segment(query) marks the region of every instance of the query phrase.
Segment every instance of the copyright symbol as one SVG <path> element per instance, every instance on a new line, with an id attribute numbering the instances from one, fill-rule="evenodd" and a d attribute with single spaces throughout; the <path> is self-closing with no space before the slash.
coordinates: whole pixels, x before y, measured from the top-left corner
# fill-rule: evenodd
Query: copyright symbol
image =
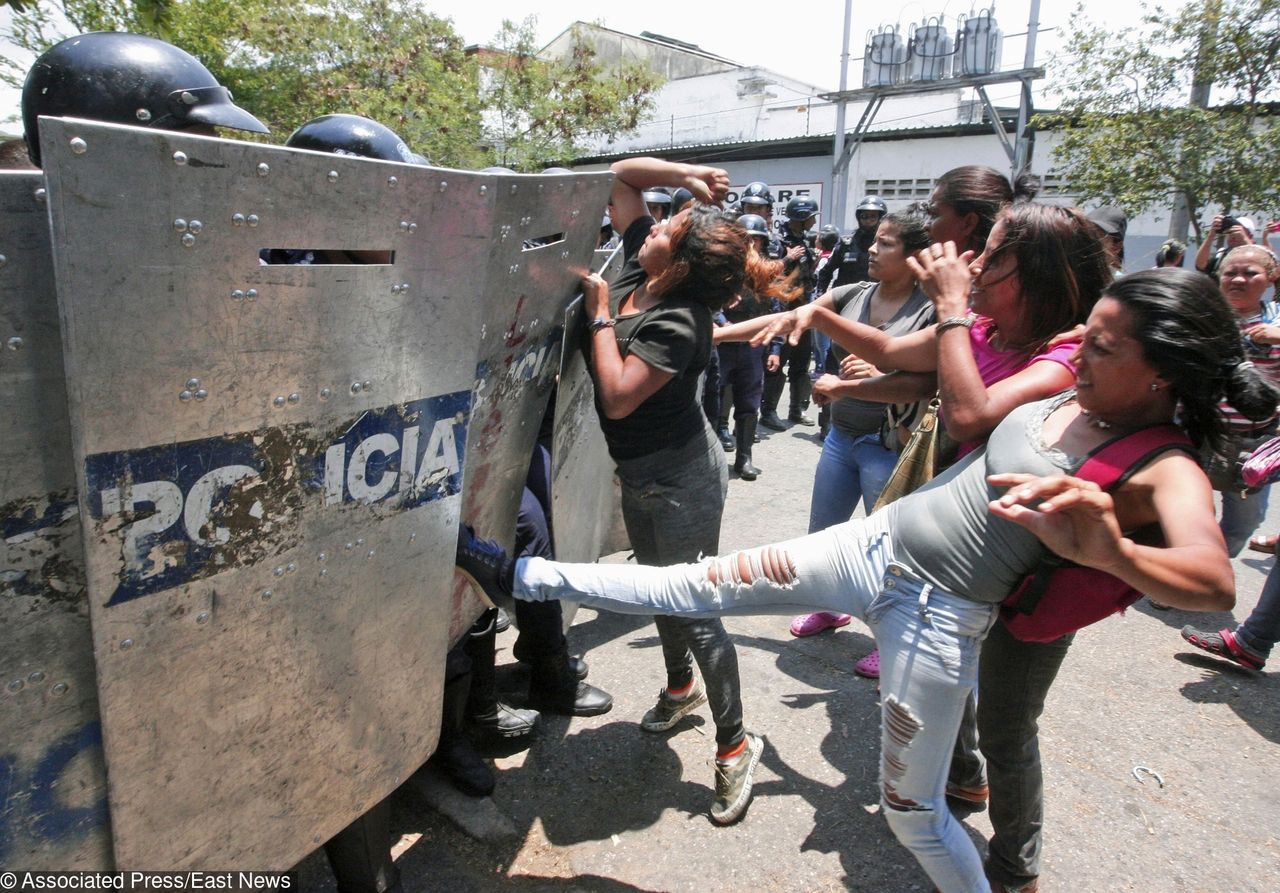
<path id="1" fill-rule="evenodd" d="M 0 888 L 7 890 L 11 890 L 16 888 L 18 882 L 17 875 L 13 872 L 4 872 L 0 877 Z"/>

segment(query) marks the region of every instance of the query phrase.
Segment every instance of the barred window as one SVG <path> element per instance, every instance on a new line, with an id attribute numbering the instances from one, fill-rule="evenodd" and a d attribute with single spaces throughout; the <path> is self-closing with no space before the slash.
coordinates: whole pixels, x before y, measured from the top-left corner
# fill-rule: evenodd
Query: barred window
<path id="1" fill-rule="evenodd" d="M 935 182 L 931 179 L 869 179 L 864 182 L 864 194 L 876 194 L 885 199 L 906 200 L 927 199 L 932 192 Z"/>

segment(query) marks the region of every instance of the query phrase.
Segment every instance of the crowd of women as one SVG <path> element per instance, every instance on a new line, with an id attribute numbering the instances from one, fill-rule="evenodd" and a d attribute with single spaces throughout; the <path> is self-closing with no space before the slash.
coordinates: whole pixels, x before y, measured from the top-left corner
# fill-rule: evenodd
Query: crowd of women
<path id="1" fill-rule="evenodd" d="M 1278 390 L 1261 374 L 1258 345 L 1242 337 L 1241 322 L 1276 275 L 1275 258 L 1256 246 L 1225 253 L 1218 282 L 1198 272 L 1162 268 L 1120 277 L 1116 231 L 1074 209 L 1032 202 L 1032 189 L 981 166 L 960 167 L 941 176 L 925 215 L 889 214 L 875 238 L 872 284 L 837 287 L 812 303 L 713 330 L 713 314 L 746 292 L 786 299 L 791 284 L 764 261 L 745 228 L 713 206 L 728 190 L 727 174 L 712 168 L 634 159 L 617 163 L 612 213 L 623 235 L 628 267 L 611 286 L 593 275 L 585 281 L 589 350 L 602 424 L 623 485 L 623 512 L 639 565 L 572 565 L 536 558 L 514 560 L 467 530 L 459 543 L 458 565 L 491 595 L 532 601 L 568 599 L 611 611 L 657 615 L 666 663 L 666 684 L 643 726 L 667 729 L 709 695 L 717 728 L 716 822 L 734 821 L 746 810 L 762 741 L 743 726 L 737 665 L 721 616 L 806 610 L 857 616 L 875 633 L 881 692 L 881 800 L 889 825 L 941 891 L 1036 890 L 1039 882 L 1042 788 L 1036 723 L 1075 630 L 1146 595 L 1159 604 L 1189 610 L 1230 610 L 1236 597 L 1227 544 L 1202 456 L 1230 453 L 1233 430 L 1274 428 Z M 839 347 L 840 371 L 815 383 L 815 399 L 835 405 L 818 470 L 807 536 L 716 558 L 726 481 L 725 459 L 698 403 L 698 384 L 715 341 L 795 342 L 814 330 Z M 857 432 L 881 432 L 885 405 L 919 402 L 936 394 L 939 424 L 951 441 L 930 482 L 888 504 L 875 504 L 897 456 L 878 439 L 872 450 Z M 1060 579 L 1044 569 L 1052 561 L 1072 565 L 1115 597 L 1089 617 L 1060 597 L 1064 586 L 1046 582 L 1029 608 L 1026 581 Z M 990 804 L 994 833 L 985 860 L 947 806 L 948 795 Z M 641 191 L 660 183 L 688 188 L 699 202 L 660 224 L 645 214 Z M 1271 644 L 1242 629 L 1199 639 L 1202 647 L 1261 660 Z M 1114 478 L 1101 485 L 1089 457 L 1117 455 L 1130 450 Z M 867 515 L 850 521 L 859 501 Z"/>

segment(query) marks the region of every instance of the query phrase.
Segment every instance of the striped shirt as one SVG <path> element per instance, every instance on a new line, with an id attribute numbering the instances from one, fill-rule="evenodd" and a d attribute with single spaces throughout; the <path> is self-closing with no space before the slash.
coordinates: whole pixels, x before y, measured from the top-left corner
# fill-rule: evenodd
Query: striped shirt
<path id="1" fill-rule="evenodd" d="M 1255 315 L 1240 321 L 1241 334 L 1246 357 L 1254 366 L 1262 376 L 1274 385 L 1280 388 L 1280 345 L 1267 345 L 1254 342 L 1243 334 L 1249 329 L 1264 322 L 1262 315 Z M 1266 421 L 1254 421 L 1244 416 L 1224 400 L 1219 405 L 1231 432 L 1252 433 L 1264 430 L 1276 421 L 1277 413 L 1273 413 Z"/>

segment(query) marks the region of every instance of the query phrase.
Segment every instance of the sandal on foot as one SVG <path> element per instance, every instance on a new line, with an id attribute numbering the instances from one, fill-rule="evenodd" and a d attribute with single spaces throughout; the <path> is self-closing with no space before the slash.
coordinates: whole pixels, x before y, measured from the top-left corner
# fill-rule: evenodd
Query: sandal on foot
<path id="1" fill-rule="evenodd" d="M 854 668 L 856 674 L 865 678 L 878 679 L 880 676 L 880 651 L 876 649 L 856 662 Z"/>
<path id="2" fill-rule="evenodd" d="M 1280 541 L 1280 534 L 1271 534 L 1269 535 L 1257 535 L 1250 538 L 1247 545 L 1250 550 L 1265 554 L 1275 554 L 1277 550 L 1277 542 Z"/>
<path id="3" fill-rule="evenodd" d="M 809 614 L 797 616 L 791 623 L 789 628 L 792 635 L 798 637 L 808 637 L 830 629 L 834 629 L 848 625 L 851 620 L 851 615 L 826 612 L 816 612 Z"/>
<path id="4" fill-rule="evenodd" d="M 1265 663 L 1265 657 L 1244 647 L 1236 637 L 1233 631 L 1225 628 L 1216 633 L 1205 632 L 1190 626 L 1184 626 L 1180 633 L 1187 642 L 1200 649 L 1215 655 L 1232 661 L 1248 670 L 1261 671 Z"/>

